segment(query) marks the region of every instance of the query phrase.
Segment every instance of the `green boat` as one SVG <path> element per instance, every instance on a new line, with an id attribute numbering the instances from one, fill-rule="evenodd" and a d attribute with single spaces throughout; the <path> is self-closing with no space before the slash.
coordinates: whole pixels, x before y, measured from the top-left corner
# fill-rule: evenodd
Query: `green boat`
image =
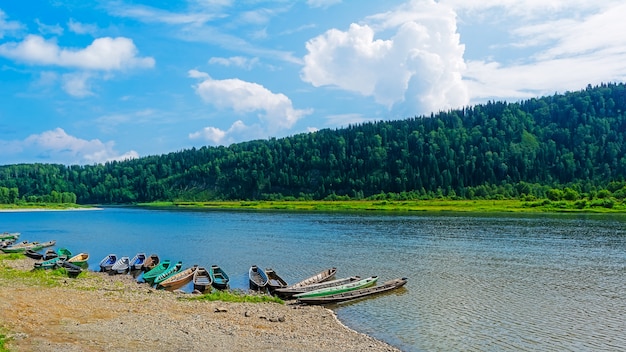
<path id="1" fill-rule="evenodd" d="M 69 258 L 67 255 L 63 254 L 51 259 L 40 262 L 38 262 L 34 263 L 34 268 L 37 269 L 52 269 L 59 264 L 64 261 L 65 261 Z"/>
<path id="2" fill-rule="evenodd" d="M 143 280 L 147 283 L 151 285 L 153 284 L 156 277 L 160 275 L 163 272 L 170 267 L 171 263 L 172 262 L 168 259 L 162 261 L 156 266 L 150 270 L 144 273 L 143 274 Z"/>
<path id="3" fill-rule="evenodd" d="M 5 233 L 0 233 L 0 241 L 9 240 L 15 240 L 19 237 L 20 233 L 16 232 L 15 233 L 3 232 Z"/>
<path id="4" fill-rule="evenodd" d="M 371 286 L 375 285 L 378 279 L 378 276 L 372 276 L 367 278 L 353 282 L 342 285 L 324 288 L 294 295 L 294 297 L 298 298 L 319 297 L 337 294 L 354 290 L 360 289 Z"/>
<path id="5" fill-rule="evenodd" d="M 37 242 L 29 242 L 27 243 L 22 243 L 3 248 L 0 249 L 1 250 L 5 253 L 22 253 L 29 249 L 33 251 L 37 251 L 43 248 L 44 244 Z"/>
<path id="6" fill-rule="evenodd" d="M 158 286 L 161 282 L 165 281 L 169 277 L 174 275 L 180 271 L 182 267 L 182 261 L 178 261 L 175 265 L 172 265 L 155 278 L 153 284 Z"/>
<path id="7" fill-rule="evenodd" d="M 59 257 L 64 256 L 68 258 L 71 258 L 72 256 L 72 252 L 66 248 L 61 247 L 56 250 L 56 252 Z"/>

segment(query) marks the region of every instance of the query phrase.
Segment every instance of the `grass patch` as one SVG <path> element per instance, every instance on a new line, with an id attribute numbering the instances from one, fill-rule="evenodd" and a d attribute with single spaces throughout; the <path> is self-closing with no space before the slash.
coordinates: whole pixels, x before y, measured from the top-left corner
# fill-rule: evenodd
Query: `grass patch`
<path id="1" fill-rule="evenodd" d="M 214 290 L 213 292 L 194 297 L 188 299 L 192 300 L 211 301 L 236 302 L 257 303 L 261 303 L 270 302 L 275 303 L 284 304 L 283 300 L 277 297 L 267 295 L 259 294 L 246 294 L 242 292 L 234 291 L 226 291 Z"/>
<path id="2" fill-rule="evenodd" d="M 6 346 L 7 341 L 8 343 L 9 337 L 7 337 L 5 329 L 1 328 L 0 329 L 0 352 L 9 352 L 9 350 Z"/>

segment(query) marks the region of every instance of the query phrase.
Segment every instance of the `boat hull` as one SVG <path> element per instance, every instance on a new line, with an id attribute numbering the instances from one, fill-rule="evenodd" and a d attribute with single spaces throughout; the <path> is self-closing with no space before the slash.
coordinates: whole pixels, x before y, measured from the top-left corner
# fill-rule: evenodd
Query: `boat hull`
<path id="1" fill-rule="evenodd" d="M 249 286 L 251 290 L 261 291 L 266 288 L 268 282 L 268 278 L 264 270 L 261 269 L 254 265 L 249 269 Z"/>
<path id="2" fill-rule="evenodd" d="M 376 284 L 378 277 L 376 276 L 372 276 L 367 278 L 354 282 L 342 285 L 315 290 L 295 295 L 293 296 L 297 298 L 316 297 L 326 296 L 346 292 L 363 288 L 371 286 Z"/>
<path id="3" fill-rule="evenodd" d="M 372 296 L 397 289 L 405 285 L 407 281 L 407 278 L 401 278 L 388 281 L 379 286 L 370 287 L 321 297 L 305 297 L 297 299 L 299 303 L 308 304 L 334 304 Z"/>

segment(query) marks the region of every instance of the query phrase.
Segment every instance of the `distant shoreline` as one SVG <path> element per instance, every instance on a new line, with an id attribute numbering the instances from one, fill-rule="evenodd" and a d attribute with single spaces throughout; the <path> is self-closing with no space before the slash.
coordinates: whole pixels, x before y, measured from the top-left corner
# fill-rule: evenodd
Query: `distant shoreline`
<path id="1" fill-rule="evenodd" d="M 103 210 L 103 208 L 93 207 L 91 208 L 0 208 L 0 213 L 5 212 L 9 213 L 18 212 L 38 212 L 61 211 L 90 211 Z"/>

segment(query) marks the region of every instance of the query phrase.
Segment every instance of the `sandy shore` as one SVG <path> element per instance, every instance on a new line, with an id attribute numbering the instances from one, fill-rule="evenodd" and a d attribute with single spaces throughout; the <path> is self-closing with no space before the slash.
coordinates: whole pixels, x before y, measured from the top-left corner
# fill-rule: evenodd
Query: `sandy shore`
<path id="1" fill-rule="evenodd" d="M 271 351 L 399 351 L 385 343 L 347 328 L 337 320 L 333 312 L 323 307 L 289 304 L 264 303 L 260 304 L 193 301 L 185 299 L 188 295 L 155 290 L 137 282 L 127 275 L 112 276 L 92 272 L 87 278 L 63 279 L 60 287 L 47 287 L 18 280 L 0 279 L 0 327 L 9 333 L 8 348 L 12 351 L 238 351 L 250 350 Z M 31 270 L 33 261 L 29 259 L 4 261 L 4 265 L 20 270 Z"/>

